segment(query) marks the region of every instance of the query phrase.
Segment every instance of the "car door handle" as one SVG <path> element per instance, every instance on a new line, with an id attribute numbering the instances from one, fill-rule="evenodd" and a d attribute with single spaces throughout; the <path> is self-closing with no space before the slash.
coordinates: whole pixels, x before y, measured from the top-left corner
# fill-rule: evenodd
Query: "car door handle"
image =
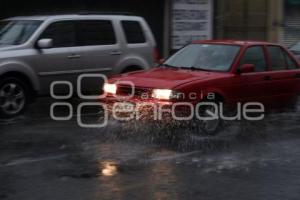
<path id="1" fill-rule="evenodd" d="M 272 77 L 270 76 L 264 76 L 264 78 L 262 78 L 266 81 L 268 81 L 272 80 Z"/>
<path id="2" fill-rule="evenodd" d="M 300 74 L 296 74 L 295 73 L 294 78 L 300 79 Z"/>
<path id="3" fill-rule="evenodd" d="M 73 55 L 69 55 L 68 58 L 69 59 L 77 59 L 81 58 L 81 56 L 77 54 L 71 54 Z"/>
<path id="4" fill-rule="evenodd" d="M 117 55 L 121 55 L 123 53 L 120 51 L 112 51 L 111 50 L 110 55 L 114 55 L 112 56 Z"/>

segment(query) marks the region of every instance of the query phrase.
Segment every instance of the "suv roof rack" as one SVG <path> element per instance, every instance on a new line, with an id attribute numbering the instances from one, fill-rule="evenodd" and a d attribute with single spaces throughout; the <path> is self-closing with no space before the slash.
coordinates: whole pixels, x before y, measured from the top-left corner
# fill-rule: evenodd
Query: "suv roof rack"
<path id="1" fill-rule="evenodd" d="M 134 14 L 129 12 L 116 12 L 112 11 L 114 12 L 108 11 L 81 11 L 77 14 L 80 15 L 123 15 L 130 16 L 134 16 Z"/>

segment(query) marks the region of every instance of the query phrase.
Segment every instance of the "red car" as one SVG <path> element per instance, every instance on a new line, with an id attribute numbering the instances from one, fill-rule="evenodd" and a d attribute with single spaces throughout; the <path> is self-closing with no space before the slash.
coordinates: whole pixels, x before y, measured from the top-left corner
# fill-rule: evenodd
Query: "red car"
<path id="1" fill-rule="evenodd" d="M 105 84 L 103 88 L 107 95 L 102 101 L 106 102 L 110 104 L 115 102 L 124 101 L 123 97 L 132 94 L 126 101 L 135 103 L 142 102 L 153 102 L 159 104 L 172 104 L 180 102 L 188 102 L 194 105 L 200 102 L 213 100 L 208 98 L 210 94 L 215 94 L 213 102 L 222 102 L 227 105 L 234 105 L 238 103 L 253 102 L 258 102 L 268 106 L 268 107 L 281 106 L 294 99 L 300 93 L 300 72 L 299 63 L 287 49 L 280 45 L 266 42 L 252 41 L 212 40 L 208 41 L 196 41 L 184 47 L 168 59 L 158 67 L 147 71 L 134 72 L 113 77 Z M 219 125 L 221 120 L 212 120 L 209 124 L 205 124 L 204 128 L 207 133 L 215 133 Z"/>

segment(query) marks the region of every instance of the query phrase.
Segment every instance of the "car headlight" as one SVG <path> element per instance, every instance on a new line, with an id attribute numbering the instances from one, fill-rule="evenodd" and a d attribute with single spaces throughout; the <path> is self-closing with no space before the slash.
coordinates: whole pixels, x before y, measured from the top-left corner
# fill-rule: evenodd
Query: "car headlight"
<path id="1" fill-rule="evenodd" d="M 172 90 L 166 89 L 154 89 L 152 92 L 152 98 L 163 100 L 177 99 L 180 98 L 180 93 L 177 92 Z"/>
<path id="2" fill-rule="evenodd" d="M 116 84 L 104 83 L 103 89 L 105 93 L 114 94 L 116 94 L 117 90 L 117 85 Z"/>

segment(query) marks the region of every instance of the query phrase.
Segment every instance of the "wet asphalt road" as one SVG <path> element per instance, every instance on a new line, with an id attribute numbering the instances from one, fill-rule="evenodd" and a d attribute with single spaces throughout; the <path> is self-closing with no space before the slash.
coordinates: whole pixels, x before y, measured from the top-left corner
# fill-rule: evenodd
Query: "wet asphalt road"
<path id="1" fill-rule="evenodd" d="M 42 98 L 32 106 L 25 115 L 13 120 L 0 122 L 0 199 L 44 200 L 107 199 L 153 199 L 157 200 L 166 199 L 200 199 L 209 200 L 213 199 L 248 200 L 300 200 L 300 112 L 277 113 L 269 115 L 263 122 L 249 123 L 242 122 L 229 125 L 219 138 L 213 139 L 188 137 L 188 130 L 167 130 L 145 125 L 130 127 L 113 122 L 109 123 L 108 127 L 101 129 L 93 129 L 81 128 L 77 125 L 75 116 L 69 121 L 61 122 L 53 121 L 49 116 L 50 99 Z M 78 101 L 72 101 L 73 105 L 77 105 Z M 91 113 L 85 113 L 88 118 Z"/>

